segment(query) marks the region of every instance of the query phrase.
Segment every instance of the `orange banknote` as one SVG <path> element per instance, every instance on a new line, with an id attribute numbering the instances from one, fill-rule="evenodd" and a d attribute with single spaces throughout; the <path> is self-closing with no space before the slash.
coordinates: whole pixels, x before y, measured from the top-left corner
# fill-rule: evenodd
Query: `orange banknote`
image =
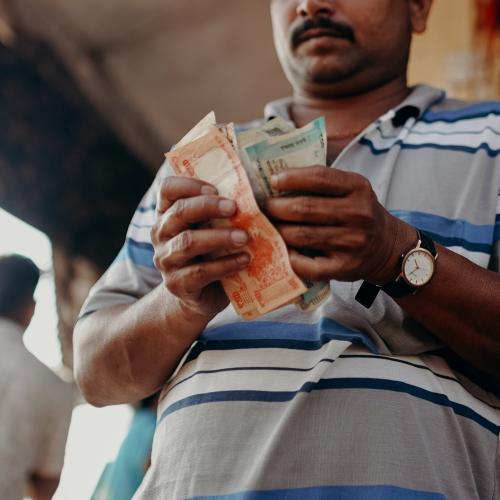
<path id="1" fill-rule="evenodd" d="M 233 200 L 237 203 L 237 213 L 230 219 L 216 219 L 212 221 L 212 227 L 232 227 L 246 230 L 249 240 L 245 250 L 250 256 L 250 262 L 247 268 L 226 278 L 222 282 L 225 291 L 239 315 L 246 319 L 253 319 L 295 300 L 308 289 L 291 268 L 286 245 L 276 229 L 259 209 L 246 173 L 239 157 L 228 138 L 228 134 L 220 130 L 214 125 L 209 125 L 204 133 L 196 139 L 188 143 L 181 141 L 182 145 L 166 155 L 169 162 L 177 175 L 198 178 L 214 185 L 218 190 L 220 195 Z"/>

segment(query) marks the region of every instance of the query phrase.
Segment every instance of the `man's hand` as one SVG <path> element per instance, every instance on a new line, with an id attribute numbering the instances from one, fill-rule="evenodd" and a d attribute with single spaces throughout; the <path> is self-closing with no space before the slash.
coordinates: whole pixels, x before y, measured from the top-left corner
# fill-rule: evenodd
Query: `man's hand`
<path id="1" fill-rule="evenodd" d="M 187 311 L 206 316 L 215 315 L 227 306 L 228 300 L 220 283 L 221 279 L 246 267 L 249 261 L 249 256 L 241 251 L 248 239 L 244 231 L 229 228 L 219 229 L 209 228 L 207 223 L 213 219 L 229 218 L 236 214 L 236 202 L 218 196 L 214 187 L 200 180 L 180 177 L 167 177 L 162 185 L 157 202 L 157 220 L 151 231 L 151 238 L 155 250 L 154 263 L 162 275 L 166 288 L 178 298 Z M 230 254 L 216 258 L 212 255 Z"/>
<path id="2" fill-rule="evenodd" d="M 368 180 L 359 174 L 318 166 L 286 170 L 273 178 L 274 187 L 281 192 L 293 194 L 267 199 L 266 212 L 274 221 L 279 231 L 290 249 L 290 259 L 295 272 L 304 279 L 315 281 L 327 281 L 333 279 L 343 281 L 353 281 L 364 279 L 377 284 L 383 284 L 395 278 L 399 269 L 399 256 L 416 244 L 416 234 L 414 229 L 392 216 L 379 202 Z M 303 255 L 300 250 L 314 251 L 314 257 Z"/>

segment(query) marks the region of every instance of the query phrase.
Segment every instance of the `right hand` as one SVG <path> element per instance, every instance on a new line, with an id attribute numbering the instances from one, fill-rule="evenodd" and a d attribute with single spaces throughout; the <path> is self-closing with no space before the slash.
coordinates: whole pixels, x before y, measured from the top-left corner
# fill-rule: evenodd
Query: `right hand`
<path id="1" fill-rule="evenodd" d="M 155 251 L 154 262 L 163 277 L 164 285 L 180 302 L 187 312 L 212 317 L 226 307 L 229 301 L 220 283 L 221 279 L 245 268 L 249 261 L 249 256 L 242 251 L 248 239 L 246 233 L 238 229 L 224 228 L 209 228 L 206 223 L 213 219 L 230 218 L 237 212 L 236 202 L 218 196 L 217 191 L 212 185 L 197 179 L 171 176 L 163 181 L 157 200 L 157 219 L 151 230 L 151 239 Z M 231 253 L 223 257 L 213 258 L 222 251 Z"/>

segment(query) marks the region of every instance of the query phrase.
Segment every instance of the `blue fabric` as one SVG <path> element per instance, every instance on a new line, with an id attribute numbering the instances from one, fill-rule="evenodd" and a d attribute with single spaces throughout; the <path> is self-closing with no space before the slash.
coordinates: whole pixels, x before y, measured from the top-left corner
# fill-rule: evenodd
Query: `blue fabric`
<path id="1" fill-rule="evenodd" d="M 150 459 L 154 432 L 156 425 L 156 414 L 148 409 L 137 409 L 134 414 L 131 425 L 114 462 L 107 465 L 102 474 L 91 500 L 130 500 L 140 486 L 145 473 L 145 468 Z"/>
<path id="2" fill-rule="evenodd" d="M 348 500 L 445 500 L 444 495 L 437 493 L 412 490 L 388 485 L 378 485 L 374 486 L 327 486 L 307 488 L 265 491 L 253 491 L 217 496 L 204 496 L 194 497 L 189 500 L 291 500 L 321 500 L 325 499 Z"/>

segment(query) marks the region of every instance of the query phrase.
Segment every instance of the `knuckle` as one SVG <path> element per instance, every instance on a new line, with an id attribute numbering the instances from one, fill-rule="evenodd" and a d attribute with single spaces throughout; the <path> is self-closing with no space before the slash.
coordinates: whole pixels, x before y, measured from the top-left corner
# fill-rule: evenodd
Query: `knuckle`
<path id="1" fill-rule="evenodd" d="M 194 233 L 192 230 L 187 230 L 185 231 L 184 231 L 178 236 L 177 241 L 177 247 L 176 249 L 180 251 L 188 251 L 192 249 L 194 245 L 195 242 Z"/>
<path id="2" fill-rule="evenodd" d="M 173 186 L 176 181 L 176 176 L 167 176 L 162 180 L 160 188 L 161 193 L 165 195 L 166 196 L 168 196 L 168 192 L 169 194 L 173 187 Z"/>
<path id="3" fill-rule="evenodd" d="M 155 247 L 169 240 L 176 235 L 170 231 L 171 227 L 171 222 L 172 214 L 169 210 L 157 218 L 152 227 L 150 231 L 150 238 L 153 245 Z"/>
<path id="4" fill-rule="evenodd" d="M 185 199 L 178 199 L 180 200 L 176 200 L 170 209 L 169 212 L 171 216 L 178 220 L 182 220 L 185 216 L 185 215 L 187 208 L 187 204 Z"/>
<path id="5" fill-rule="evenodd" d="M 369 238 L 367 234 L 363 232 L 359 232 L 353 231 L 349 237 L 350 248 L 357 251 L 361 251 L 367 248 L 369 242 Z"/>
<path id="6" fill-rule="evenodd" d="M 164 284 L 165 286 L 173 295 L 178 296 L 181 294 L 180 279 L 179 281 L 177 273 L 173 272 L 166 276 L 164 278 Z"/>
<path id="7" fill-rule="evenodd" d="M 153 258 L 153 262 L 156 268 L 161 271 L 162 269 L 162 262 L 157 252 L 156 251 Z"/>
<path id="8" fill-rule="evenodd" d="M 206 269 L 201 265 L 196 265 L 194 266 L 193 266 L 189 273 L 189 281 L 193 284 L 201 283 L 205 283 L 208 279 L 208 273 Z"/>
<path id="9" fill-rule="evenodd" d="M 154 246 L 158 244 L 159 242 L 159 226 L 157 222 L 155 222 L 150 231 L 150 238 L 153 245 Z"/>
<path id="10" fill-rule="evenodd" d="M 169 257 L 170 259 L 169 245 L 165 245 L 167 246 L 161 250 L 156 249 L 153 258 L 153 262 L 155 266 L 162 274 L 169 272 L 174 267 L 170 261 Z"/>
<path id="11" fill-rule="evenodd" d="M 372 187 L 370 182 L 366 177 L 362 175 L 357 173 L 353 173 L 354 178 L 357 186 L 359 190 L 364 192 L 367 193 L 372 192 Z"/>
<path id="12" fill-rule="evenodd" d="M 294 229 L 294 233 L 293 237 L 297 244 L 306 246 L 313 244 L 316 239 L 313 232 L 307 228 L 302 226 Z"/>
<path id="13" fill-rule="evenodd" d="M 175 182 L 175 177 L 173 176 L 169 176 L 164 179 L 161 182 L 158 193 L 158 200 L 160 200 L 165 199 L 170 201 L 172 197 L 173 185 Z"/>
<path id="14" fill-rule="evenodd" d="M 315 212 L 314 205 L 312 198 L 308 197 L 299 197 L 296 202 L 292 204 L 291 209 L 292 214 L 296 216 L 306 216 L 311 215 Z"/>
<path id="15" fill-rule="evenodd" d="M 360 202 L 358 206 L 355 217 L 356 224 L 361 227 L 367 228 L 372 226 L 375 222 L 375 216 L 372 204 L 368 202 Z"/>
<path id="16" fill-rule="evenodd" d="M 318 167 L 313 167 L 311 170 L 311 174 L 313 177 L 316 183 L 320 185 L 323 185 L 328 183 L 330 179 L 330 171 L 329 169 L 325 167 L 317 166 Z"/>
<path id="17" fill-rule="evenodd" d="M 187 230 L 182 232 L 170 240 L 166 246 L 166 258 L 171 259 L 190 251 L 193 248 L 194 242 L 193 232 L 191 230 Z"/>

